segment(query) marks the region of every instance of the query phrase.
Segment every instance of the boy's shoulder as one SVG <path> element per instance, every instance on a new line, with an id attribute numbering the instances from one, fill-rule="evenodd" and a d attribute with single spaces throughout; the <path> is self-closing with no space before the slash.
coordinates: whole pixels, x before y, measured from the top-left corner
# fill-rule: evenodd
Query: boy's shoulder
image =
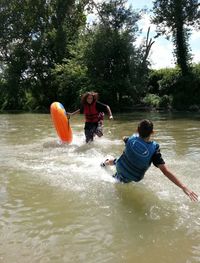
<path id="1" fill-rule="evenodd" d="M 128 139 L 137 140 L 137 139 L 141 141 L 144 141 L 145 142 L 153 145 L 157 148 L 159 148 L 160 147 L 158 143 L 154 140 L 150 140 L 147 142 L 143 140 L 143 138 L 138 135 L 140 134 L 136 133 L 132 134 L 132 135 L 128 137 L 129 136 L 124 136 L 123 139 L 124 141 L 124 137 L 127 143 Z"/>
<path id="2" fill-rule="evenodd" d="M 138 134 L 133 134 L 130 136 L 123 136 L 123 138 L 122 138 L 125 144 L 129 141 L 127 140 L 130 140 L 135 139 L 139 137 Z"/>

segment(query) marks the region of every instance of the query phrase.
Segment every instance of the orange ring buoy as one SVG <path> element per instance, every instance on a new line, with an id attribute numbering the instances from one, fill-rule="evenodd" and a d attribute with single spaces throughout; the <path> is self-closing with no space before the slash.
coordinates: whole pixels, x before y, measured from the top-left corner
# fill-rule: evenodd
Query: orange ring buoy
<path id="1" fill-rule="evenodd" d="M 66 115 L 66 112 L 64 107 L 61 103 L 57 102 L 53 102 L 50 107 L 50 111 L 53 123 L 57 133 L 62 142 L 71 143 L 72 141 L 73 136 L 72 133 L 72 129 L 71 129 L 69 121 Z"/>

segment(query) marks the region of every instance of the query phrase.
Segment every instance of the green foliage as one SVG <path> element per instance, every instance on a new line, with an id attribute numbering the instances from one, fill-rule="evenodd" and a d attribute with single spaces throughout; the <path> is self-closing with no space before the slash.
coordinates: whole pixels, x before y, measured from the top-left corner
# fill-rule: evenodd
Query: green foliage
<path id="1" fill-rule="evenodd" d="M 143 99 L 142 101 L 144 104 L 149 106 L 153 108 L 159 109 L 161 108 L 166 109 L 170 109 L 172 104 L 172 100 L 173 100 L 172 96 L 165 95 L 161 97 L 156 94 L 152 94 L 148 93 Z"/>
<path id="2" fill-rule="evenodd" d="M 174 47 L 174 53 L 177 63 L 181 70 L 182 75 L 186 76 L 189 72 L 190 61 L 191 57 L 189 53 L 189 46 L 188 42 L 189 34 L 191 30 L 192 26 L 194 26 L 199 23 L 200 19 L 199 7 L 197 0 L 154 0 L 153 3 L 153 8 L 154 16 L 152 22 L 157 25 L 157 29 L 158 35 L 163 34 L 168 38 L 172 36 Z"/>
<path id="3" fill-rule="evenodd" d="M 38 112 L 36 111 L 41 111 L 41 105 L 39 105 L 37 100 L 36 99 L 32 94 L 30 91 L 27 91 L 25 94 L 25 102 L 23 106 L 23 109 L 26 111 L 31 111 L 29 112 L 33 111 Z M 44 110 L 45 112 L 45 109 Z"/>
<path id="4" fill-rule="evenodd" d="M 176 68 L 169 68 L 156 70 L 152 70 L 148 78 L 148 88 L 149 92 L 158 94 L 160 96 L 173 94 L 175 89 L 175 86 L 177 81 L 180 76 L 180 70 L 177 66 Z"/>
<path id="5" fill-rule="evenodd" d="M 172 107 L 178 110 L 192 110 L 200 108 L 200 88 L 199 90 L 200 84 L 200 64 L 193 65 L 191 69 L 191 73 L 184 77 L 181 74 L 179 68 L 169 69 L 153 70 L 149 76 L 148 91 L 152 95 L 147 95 L 143 101 L 149 105 L 155 106 L 158 105 L 161 107 L 165 107 L 168 108 Z M 157 96 L 159 96 L 159 100 L 159 104 Z"/>
<path id="6" fill-rule="evenodd" d="M 200 63 L 198 64 L 194 64 L 192 68 L 192 74 L 198 79 L 200 79 Z"/>
<path id="7" fill-rule="evenodd" d="M 170 109 L 172 107 L 172 103 L 173 99 L 172 95 L 164 95 L 160 98 L 159 107 L 161 107 L 165 109 Z"/>
<path id="8" fill-rule="evenodd" d="M 78 40 L 75 46 L 71 46 L 70 50 L 70 59 L 64 59 L 62 64 L 57 64 L 53 70 L 52 68 L 52 74 L 53 80 L 52 85 L 57 87 L 57 100 L 61 102 L 66 105 L 67 109 L 73 109 L 79 106 L 80 102 L 80 96 L 87 90 L 93 89 L 88 78 L 87 73 L 87 68 L 84 63 L 83 56 L 85 48 L 86 42 L 85 38 L 83 37 Z"/>
<path id="9" fill-rule="evenodd" d="M 143 101 L 146 105 L 154 107 L 158 108 L 157 107 L 159 106 L 160 102 L 160 97 L 158 95 L 154 94 L 147 94 L 143 99 Z"/>
<path id="10" fill-rule="evenodd" d="M 112 109 L 118 111 L 142 101 L 153 107 L 170 107 L 173 102 L 173 107 L 179 109 L 199 109 L 200 93 L 199 89 L 200 83 L 200 66 L 196 65 L 192 67 L 189 63 L 189 57 L 187 40 L 189 35 L 188 26 L 192 26 L 200 20 L 196 5 L 197 1 L 177 0 L 169 1 L 163 0 L 154 2 L 154 9 L 157 13 L 153 21 L 158 24 L 159 33 L 166 33 L 166 27 L 171 31 L 174 43 L 178 67 L 174 69 L 165 69 L 149 72 L 148 55 L 153 41 L 147 37 L 146 41 L 138 48 L 135 43 L 138 32 L 137 20 L 141 17 L 129 7 L 126 0 L 113 0 L 96 3 L 86 0 L 58 0 L 44 1 L 38 0 L 32 1 L 12 0 L 8 1 L 2 0 L 0 6 L 0 109 L 49 111 L 49 106 L 53 101 L 60 100 L 69 110 L 77 107 L 80 101 L 80 95 L 89 90 L 94 90 L 100 93 L 100 100 L 110 105 Z M 99 20 L 86 28 L 86 16 L 84 12 L 87 4 L 88 10 L 95 7 Z M 185 74 L 189 65 L 191 70 Z"/>
<path id="11" fill-rule="evenodd" d="M 54 84 L 58 87 L 57 95 L 57 99 L 65 104 L 69 111 L 69 108 L 72 109 L 78 106 L 80 102 L 80 93 L 87 89 L 90 90 L 90 87 L 89 82 L 87 76 L 87 68 L 83 66 L 76 63 L 76 61 L 72 60 L 66 60 L 61 65 L 57 65 L 54 71 L 53 75 L 55 78 Z"/>
<path id="12" fill-rule="evenodd" d="M 199 64 L 197 67 L 193 67 L 191 74 L 185 77 L 180 77 L 177 82 L 176 85 L 176 89 L 174 93 L 173 100 L 173 107 L 180 110 L 190 109 L 193 105 L 198 105 L 199 108 L 200 106 L 200 88 L 199 90 L 200 84 Z M 195 73 L 198 72 L 197 74 Z"/>
<path id="13" fill-rule="evenodd" d="M 6 97 L 6 82 L 1 73 L 0 76 L 0 111 L 2 111 L 4 107 L 3 106 L 6 101 L 7 104 Z"/>
<path id="14" fill-rule="evenodd" d="M 139 18 L 138 14 L 132 11 L 132 9 L 126 7 L 126 1 L 116 0 L 111 0 L 113 1 L 103 3 L 98 5 L 98 11 L 100 23 L 92 28 L 92 36 L 86 50 L 85 56 L 85 60 L 88 70 L 88 75 L 91 80 L 91 83 L 104 99 L 104 102 L 108 103 L 113 109 L 120 110 L 123 106 L 122 98 L 126 95 L 130 96 L 136 100 L 138 83 L 138 76 L 144 77 L 144 72 L 140 71 L 141 62 L 143 58 L 139 52 L 134 46 L 134 42 L 136 39 L 136 34 L 138 30 L 137 22 Z"/>
<path id="15" fill-rule="evenodd" d="M 63 58 L 69 58 L 69 47 L 74 44 L 79 34 L 80 27 L 85 24 L 86 19 L 83 13 L 85 4 L 87 4 L 83 1 L 75 2 L 75 0 L 57 0 L 45 1 L 37 0 L 33 1 L 29 0 L 25 1 L 12 0 L 8 1 L 0 1 L 0 20 L 1 24 L 0 31 L 0 57 L 3 64 L 4 71 L 4 75 L 7 85 L 6 93 L 4 93 L 6 103 L 2 107 L 12 109 L 26 108 L 35 105 L 36 108 L 49 107 L 50 103 L 56 98 L 57 88 L 52 85 L 52 71 L 57 63 L 62 63 Z M 31 97 L 34 103 L 30 102 Z M 28 100 L 26 103 L 27 97 L 28 93 Z"/>
<path id="16" fill-rule="evenodd" d="M 163 70 L 163 77 L 159 82 L 159 95 L 163 96 L 165 94 L 169 95 L 174 93 L 175 86 L 178 79 L 181 73 L 179 67 L 171 69 L 173 68 Z"/>

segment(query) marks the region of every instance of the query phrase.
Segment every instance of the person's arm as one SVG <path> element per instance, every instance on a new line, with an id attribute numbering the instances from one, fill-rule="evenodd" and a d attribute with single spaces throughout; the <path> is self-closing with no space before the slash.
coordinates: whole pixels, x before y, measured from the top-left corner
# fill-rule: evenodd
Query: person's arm
<path id="1" fill-rule="evenodd" d="M 97 101 L 96 104 L 96 105 L 98 112 L 102 112 L 106 113 L 107 110 L 108 115 L 110 120 L 114 118 L 113 117 L 111 110 L 109 106 L 105 104 L 100 102 L 101 101 Z"/>
<path id="2" fill-rule="evenodd" d="M 110 107 L 107 105 L 106 104 L 107 110 L 109 117 L 110 120 L 114 118 L 113 117 Z"/>
<path id="3" fill-rule="evenodd" d="M 69 119 L 69 117 L 74 115 L 80 113 L 80 109 L 77 110 L 71 113 L 70 112 L 66 112 L 66 114 L 68 117 Z"/>
<path id="4" fill-rule="evenodd" d="M 194 192 L 190 190 L 183 184 L 182 183 L 168 168 L 165 164 L 162 164 L 158 165 L 158 167 L 164 175 L 176 185 L 182 189 L 185 194 L 189 196 L 189 198 L 193 201 L 198 201 L 198 195 Z"/>

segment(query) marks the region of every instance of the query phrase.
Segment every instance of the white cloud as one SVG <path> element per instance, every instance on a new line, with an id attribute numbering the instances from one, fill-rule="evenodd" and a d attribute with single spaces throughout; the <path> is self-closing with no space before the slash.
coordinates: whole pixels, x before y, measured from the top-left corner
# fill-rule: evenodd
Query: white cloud
<path id="1" fill-rule="evenodd" d="M 196 40 L 200 41 L 200 31 L 192 30 L 191 41 L 196 41 Z"/>
<path id="2" fill-rule="evenodd" d="M 173 53 L 173 49 L 172 44 L 168 41 L 164 39 L 164 40 L 156 40 L 152 47 L 151 51 L 150 58 L 152 64 L 152 68 L 158 69 L 163 68 L 173 67 L 175 66 L 174 62 Z M 167 43 L 164 43 L 165 40 Z"/>
<path id="3" fill-rule="evenodd" d="M 150 20 L 150 16 L 149 14 L 145 14 L 141 17 L 143 18 L 139 21 L 139 27 L 143 29 L 143 31 L 147 31 L 150 25 L 151 28 L 151 31 L 155 31 L 156 30 L 156 26 L 153 24 L 151 24 Z"/>
<path id="4" fill-rule="evenodd" d="M 190 43 L 191 51 L 193 58 L 193 62 L 196 63 L 200 63 L 200 52 L 199 48 L 200 38 L 200 31 L 193 30 L 192 33 L 191 37 L 190 38 Z"/>
<path id="5" fill-rule="evenodd" d="M 138 46 L 142 43 L 147 36 L 148 29 L 150 26 L 150 31 L 149 38 L 152 38 L 152 41 L 156 41 L 155 42 L 152 46 L 149 58 L 151 62 L 153 68 L 157 69 L 161 68 L 172 67 L 174 66 L 173 53 L 173 48 L 171 42 L 166 40 L 165 38 L 161 36 L 161 37 L 154 39 L 154 37 L 156 34 L 156 26 L 150 22 L 150 15 L 148 14 L 144 14 L 142 18 L 139 22 L 139 28 L 142 29 L 142 35 L 137 38 L 136 45 Z"/>
<path id="6" fill-rule="evenodd" d="M 193 62 L 196 63 L 200 63 L 200 50 L 193 52 Z"/>

